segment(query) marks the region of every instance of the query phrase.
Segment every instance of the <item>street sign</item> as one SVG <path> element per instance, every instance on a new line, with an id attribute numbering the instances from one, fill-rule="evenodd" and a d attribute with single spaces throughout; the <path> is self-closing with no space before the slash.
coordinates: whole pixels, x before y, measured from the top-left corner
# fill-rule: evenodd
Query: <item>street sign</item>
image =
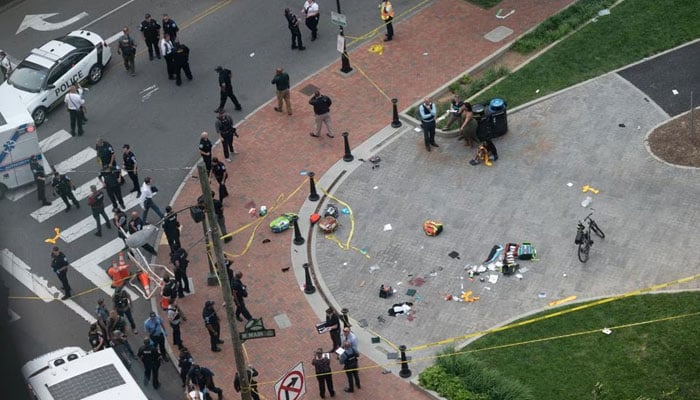
<path id="1" fill-rule="evenodd" d="M 301 399 L 306 392 L 305 380 L 303 368 L 303 362 L 299 362 L 295 367 L 283 375 L 275 384 L 274 388 L 277 400 L 296 400 Z"/>
<path id="2" fill-rule="evenodd" d="M 264 329 L 266 330 L 252 331 L 240 332 L 239 334 L 240 340 L 245 340 L 258 338 L 275 337 L 276 335 L 274 329 Z"/>
<path id="3" fill-rule="evenodd" d="M 341 14 L 331 11 L 331 22 L 336 25 L 340 26 L 345 27 L 347 26 L 347 22 L 345 14 Z"/>

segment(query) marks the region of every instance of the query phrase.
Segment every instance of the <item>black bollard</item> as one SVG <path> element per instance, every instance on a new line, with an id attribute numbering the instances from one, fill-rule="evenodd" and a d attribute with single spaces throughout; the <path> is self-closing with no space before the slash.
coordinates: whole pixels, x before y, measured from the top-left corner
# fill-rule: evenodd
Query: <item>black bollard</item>
<path id="1" fill-rule="evenodd" d="M 294 239 L 293 241 L 295 245 L 302 245 L 305 243 L 305 239 L 302 237 L 298 224 L 298 218 L 294 218 L 293 220 L 294 230 Z"/>
<path id="2" fill-rule="evenodd" d="M 342 315 L 341 318 L 344 324 L 344 326 L 350 328 L 351 326 L 350 321 L 349 323 L 348 315 L 347 315 L 349 311 L 347 308 L 342 308 L 341 311 Z"/>
<path id="3" fill-rule="evenodd" d="M 309 270 L 309 264 L 304 262 L 303 266 L 305 273 L 305 285 L 304 292 L 307 294 L 311 294 L 315 293 L 316 290 L 312 282 Z"/>
<path id="4" fill-rule="evenodd" d="M 346 162 L 350 162 L 354 160 L 354 156 L 351 153 L 351 151 L 348 138 L 349 134 L 348 132 L 343 132 L 342 135 L 344 142 L 344 147 L 345 153 L 343 159 Z"/>
<path id="5" fill-rule="evenodd" d="M 308 172 L 308 176 L 310 181 L 310 193 L 308 199 L 311 201 L 318 201 L 320 197 L 316 190 L 316 188 L 314 178 L 315 175 L 314 172 Z"/>
<path id="6" fill-rule="evenodd" d="M 398 128 L 402 126 L 402 124 L 400 120 L 399 119 L 398 113 L 397 106 L 398 99 L 394 98 L 390 101 L 392 102 L 392 106 L 393 112 L 392 110 L 393 118 L 391 124 L 392 128 Z"/>
<path id="7" fill-rule="evenodd" d="M 405 345 L 400 345 L 399 350 L 401 354 L 401 369 L 398 375 L 402 378 L 407 378 L 411 376 L 412 374 L 411 370 L 408 367 L 407 359 L 405 354 L 406 350 L 407 349 Z"/>

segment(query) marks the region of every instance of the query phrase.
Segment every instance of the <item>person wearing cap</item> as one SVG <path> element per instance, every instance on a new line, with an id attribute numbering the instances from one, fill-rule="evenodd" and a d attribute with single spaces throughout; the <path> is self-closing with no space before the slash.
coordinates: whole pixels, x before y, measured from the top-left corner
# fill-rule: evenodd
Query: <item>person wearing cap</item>
<path id="1" fill-rule="evenodd" d="M 112 299 L 114 309 L 120 317 L 126 317 L 134 334 L 138 334 L 138 330 L 136 329 L 136 325 L 132 313 L 132 302 L 130 294 L 123 287 L 116 287 Z M 123 332 L 125 332 L 125 326 L 118 328 Z"/>
<path id="2" fill-rule="evenodd" d="M 160 385 L 158 377 L 161 356 L 165 356 L 165 353 L 159 353 L 155 346 L 149 338 L 144 338 L 142 346 L 138 350 L 137 355 L 144 365 L 144 372 L 143 385 L 146 386 L 152 375 L 152 384 L 154 389 L 158 389 Z"/>
<path id="3" fill-rule="evenodd" d="M 109 346 L 109 339 L 110 337 L 109 332 L 107 329 L 107 324 L 109 317 L 109 311 L 106 306 L 103 298 L 100 298 L 97 303 L 95 310 L 96 321 L 99 327 L 101 328 L 105 338 L 107 339 L 107 346 Z"/>
<path id="4" fill-rule="evenodd" d="M 220 135 L 222 141 L 224 156 L 229 163 L 232 162 L 231 154 L 238 154 L 233 145 L 233 138 L 238 136 L 232 117 L 222 109 L 220 109 L 215 123 L 215 129 Z"/>
<path id="5" fill-rule="evenodd" d="M 190 51 L 189 47 L 183 44 L 178 40 L 174 40 L 173 64 L 173 68 L 175 76 L 176 84 L 179 87 L 182 83 L 181 72 L 184 71 L 185 75 L 190 82 L 193 78 L 190 68 L 189 63 L 189 57 Z"/>
<path id="6" fill-rule="evenodd" d="M 137 197 L 140 197 L 141 194 L 140 189 L 140 185 L 138 175 L 138 168 L 137 161 L 134 154 L 131 150 L 129 144 L 123 144 L 123 161 L 122 168 L 126 171 L 132 182 L 133 186 L 130 193 L 137 192 Z"/>
<path id="7" fill-rule="evenodd" d="M 165 209 L 166 214 L 165 215 L 162 227 L 167 239 L 170 249 L 170 253 L 172 254 L 181 247 L 180 238 L 180 229 L 181 225 L 177 218 L 177 213 L 174 213 L 172 207 L 168 205 Z"/>
<path id="8" fill-rule="evenodd" d="M 259 374 L 257 370 L 251 365 L 246 366 L 246 372 L 248 383 L 248 390 L 250 393 L 252 400 L 260 400 L 260 396 L 258 392 L 258 383 L 256 379 Z M 236 392 L 247 391 L 242 386 L 241 378 L 237 371 L 234 378 L 234 388 Z"/>
<path id="9" fill-rule="evenodd" d="M 153 184 L 153 179 L 150 177 L 146 177 L 141 187 L 141 194 L 138 200 L 143 205 L 144 211 L 142 218 L 144 222 L 147 222 L 147 216 L 150 209 L 151 209 L 162 219 L 164 218 L 164 214 L 159 208 L 153 200 L 153 197 L 158 190 Z"/>
<path id="10" fill-rule="evenodd" d="M 379 5 L 380 11 L 380 15 L 381 19 L 385 25 L 387 30 L 387 33 L 385 37 L 384 41 L 391 41 L 393 38 L 393 25 L 392 23 L 394 15 L 394 11 L 391 2 L 387 0 L 383 0 Z"/>
<path id="11" fill-rule="evenodd" d="M 51 183 L 55 195 L 59 195 L 65 204 L 66 206 L 66 212 L 69 212 L 71 208 L 70 200 L 76 208 L 80 209 L 80 204 L 73 193 L 74 187 L 71 181 L 65 174 L 61 174 L 57 171 L 55 171 Z"/>
<path id="12" fill-rule="evenodd" d="M 104 209 L 104 194 L 101 189 L 99 191 L 95 185 L 90 185 L 91 194 L 88 196 L 87 201 L 88 205 L 91 207 L 92 215 L 96 222 L 97 230 L 95 234 L 96 236 L 100 237 L 102 236 L 100 215 L 104 218 L 107 229 L 111 229 L 110 221 Z"/>
<path id="13" fill-rule="evenodd" d="M 318 381 L 320 397 L 325 398 L 326 387 L 331 397 L 335 397 L 334 385 L 333 387 L 332 371 L 330 361 L 330 357 L 328 353 L 324 353 L 322 349 L 318 348 L 315 352 L 314 357 L 311 362 L 315 369 L 316 377 Z"/>
<path id="14" fill-rule="evenodd" d="M 34 178 L 36 185 L 38 197 L 38 200 L 42 202 L 42 205 L 51 205 L 52 203 L 47 200 L 45 192 L 46 176 L 45 170 L 43 166 L 39 161 L 36 155 L 32 155 L 30 158 L 30 168 Z"/>
<path id="15" fill-rule="evenodd" d="M 67 270 L 70 265 L 65 254 L 61 252 L 58 246 L 54 246 L 51 255 L 52 259 L 51 263 L 51 267 L 53 271 L 57 276 L 61 283 L 64 294 L 61 300 L 68 300 L 71 296 L 71 288 L 67 278 Z"/>
<path id="16" fill-rule="evenodd" d="M 113 208 L 112 211 L 113 213 L 112 222 L 116 229 L 118 237 L 123 240 L 125 246 L 124 251 L 129 249 L 126 243 L 126 236 L 125 234 L 128 230 L 128 220 L 126 214 L 121 209 L 117 208 Z"/>
<path id="17" fill-rule="evenodd" d="M 125 26 L 122 30 L 123 34 L 118 40 L 118 54 L 122 54 L 124 66 L 127 71 L 132 77 L 135 76 L 135 63 L 136 47 L 137 45 L 129 33 L 129 28 Z"/>
<path id="18" fill-rule="evenodd" d="M 160 49 L 158 43 L 161 26 L 153 19 L 149 13 L 145 13 L 145 19 L 141 23 L 140 28 L 139 28 L 143 35 L 148 50 L 149 56 L 149 60 L 154 60 L 154 53 L 159 60 L 161 57 Z"/>
<path id="19" fill-rule="evenodd" d="M 165 347 L 165 338 L 167 335 L 163 322 L 162 318 L 155 313 L 156 312 L 151 311 L 148 318 L 144 321 L 144 331 L 148 334 L 150 338 L 159 348 L 161 357 L 162 357 L 163 361 L 168 362 L 169 361 Z"/>
<path id="20" fill-rule="evenodd" d="M 212 164 L 211 166 L 212 159 L 212 153 L 213 143 L 209 140 L 207 131 L 200 134 L 200 141 L 198 147 L 201 156 L 206 168 L 208 176 L 211 173 Z"/>
<path id="21" fill-rule="evenodd" d="M 121 209 L 126 209 L 121 190 L 121 184 L 123 179 L 119 170 L 108 165 L 104 165 L 99 176 L 100 181 L 102 182 L 107 192 L 107 194 L 114 208 L 121 207 Z"/>
<path id="22" fill-rule="evenodd" d="M 217 66 L 214 71 L 218 73 L 218 79 L 220 90 L 220 102 L 219 106 L 215 111 L 217 113 L 224 108 L 226 102 L 229 97 L 234 104 L 236 110 L 240 111 L 242 107 L 238 100 L 233 92 L 231 77 L 232 79 L 232 72 L 228 69 L 224 68 L 221 66 Z"/>
<path id="23" fill-rule="evenodd" d="M 228 178 L 228 173 L 225 164 L 216 157 L 212 157 L 212 168 L 211 173 L 215 178 L 219 186 L 219 200 L 222 201 L 226 196 L 227 198 L 229 194 L 226 187 L 226 181 Z"/>
<path id="24" fill-rule="evenodd" d="M 289 76 L 282 67 L 278 67 L 274 76 L 271 82 L 276 88 L 277 107 L 274 108 L 275 111 L 282 113 L 283 111 L 282 106 L 284 102 L 286 109 L 288 115 L 292 115 L 292 110 L 290 96 L 290 80 Z"/>
<path id="25" fill-rule="evenodd" d="M 220 321 L 218 316 L 214 308 L 214 302 L 210 300 L 206 300 L 204 308 L 202 312 L 202 316 L 207 330 L 210 337 L 210 348 L 212 352 L 220 352 L 221 350 L 217 345 L 225 343 L 220 338 Z"/>
<path id="26" fill-rule="evenodd" d="M 285 8 L 284 13 L 286 19 L 288 23 L 288 27 L 291 33 L 291 38 L 292 42 L 291 45 L 291 49 L 305 50 L 306 49 L 303 45 L 302 41 L 301 32 L 299 26 L 299 22 L 297 16 L 292 12 L 290 8 Z"/>
<path id="27" fill-rule="evenodd" d="M 198 364 L 193 364 L 187 375 L 186 386 L 188 389 L 192 384 L 198 392 L 210 392 L 217 393 L 218 400 L 223 399 L 223 390 L 215 386 L 214 379 L 214 373 L 207 368 L 199 366 Z"/>
<path id="28" fill-rule="evenodd" d="M 313 0 L 306 0 L 303 7 L 301 11 L 305 18 L 305 22 L 306 26 L 310 29 L 311 33 L 311 41 L 315 41 L 317 39 L 318 25 L 320 14 L 319 9 L 319 5 Z"/>
<path id="29" fill-rule="evenodd" d="M 113 168 L 117 167 L 115 150 L 111 144 L 103 139 L 104 138 L 99 137 L 96 142 L 96 148 L 97 155 L 99 162 L 102 167 L 106 166 L 110 166 Z"/>
<path id="30" fill-rule="evenodd" d="M 175 46 L 169 34 L 165 33 L 162 39 L 160 40 L 159 45 L 160 50 L 166 63 L 166 67 L 169 80 L 175 80 L 174 63 L 174 54 Z"/>
<path id="31" fill-rule="evenodd" d="M 128 226 L 129 234 L 132 234 L 139 231 L 143 230 L 144 222 L 139 215 L 138 211 L 132 211 Z M 150 243 L 144 243 L 141 247 L 153 255 L 157 256 L 157 252 Z"/>

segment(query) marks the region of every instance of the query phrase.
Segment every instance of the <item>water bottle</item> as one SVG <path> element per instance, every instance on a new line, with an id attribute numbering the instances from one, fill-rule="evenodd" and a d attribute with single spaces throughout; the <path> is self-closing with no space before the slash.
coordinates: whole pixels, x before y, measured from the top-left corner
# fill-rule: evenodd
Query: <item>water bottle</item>
<path id="1" fill-rule="evenodd" d="M 592 200 L 592 198 L 591 196 L 587 196 L 581 203 L 581 206 L 585 208 L 586 207 L 587 207 L 591 204 Z"/>

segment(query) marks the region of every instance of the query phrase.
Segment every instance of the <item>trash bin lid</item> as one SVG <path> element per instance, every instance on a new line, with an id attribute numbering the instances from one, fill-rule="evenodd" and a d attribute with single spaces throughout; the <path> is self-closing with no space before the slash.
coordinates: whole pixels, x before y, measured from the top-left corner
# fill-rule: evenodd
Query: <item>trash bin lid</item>
<path id="1" fill-rule="evenodd" d="M 505 104 L 504 100 L 499 98 L 495 98 L 490 101 L 490 108 L 493 110 L 498 110 L 502 108 L 504 108 L 504 104 Z"/>
<path id="2" fill-rule="evenodd" d="M 483 114 L 485 110 L 484 105 L 476 103 L 478 104 L 472 104 L 472 112 L 475 114 Z"/>

